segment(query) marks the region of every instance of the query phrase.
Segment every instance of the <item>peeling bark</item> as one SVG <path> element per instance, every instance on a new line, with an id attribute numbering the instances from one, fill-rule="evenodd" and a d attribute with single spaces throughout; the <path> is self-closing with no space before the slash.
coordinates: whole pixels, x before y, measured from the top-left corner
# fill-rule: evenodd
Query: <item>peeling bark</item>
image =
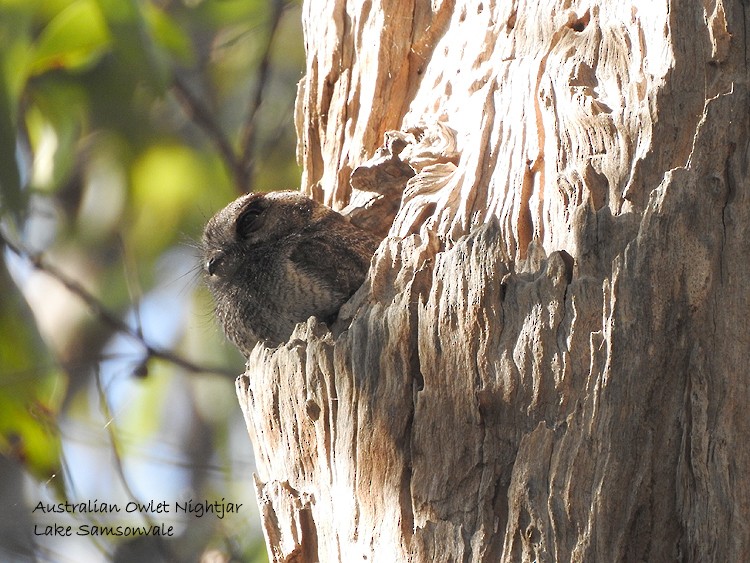
<path id="1" fill-rule="evenodd" d="M 746 361 L 750 354 L 750 218 L 747 11 L 743 2 L 432 2 L 306 1 L 304 19 L 309 68 L 298 93 L 299 155 L 304 168 L 303 191 L 349 213 L 353 220 L 386 236 L 374 258 L 368 279 L 330 328 L 312 319 L 298 326 L 289 343 L 274 349 L 257 346 L 237 387 L 258 462 L 257 490 L 272 561 L 750 561 L 750 378 Z"/>

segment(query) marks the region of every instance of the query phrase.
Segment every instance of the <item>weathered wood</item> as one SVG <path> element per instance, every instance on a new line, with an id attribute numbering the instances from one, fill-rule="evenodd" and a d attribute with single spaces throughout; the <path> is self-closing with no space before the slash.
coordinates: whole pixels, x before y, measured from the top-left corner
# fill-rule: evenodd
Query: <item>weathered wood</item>
<path id="1" fill-rule="evenodd" d="M 297 98 L 303 190 L 340 209 L 350 200 L 394 202 L 392 186 L 385 201 L 368 182 L 387 173 L 405 190 L 390 230 L 374 258 L 369 278 L 330 329 L 312 319 L 297 328 L 289 343 L 276 349 L 255 348 L 237 388 L 256 453 L 258 497 L 273 561 L 750 561 L 750 378 L 746 361 L 750 354 L 750 210 L 747 28 L 750 22 L 743 2 L 450 2 L 306 1 L 304 17 L 308 68 Z M 416 175 L 392 173 L 403 160 Z M 352 171 L 369 161 L 352 184 Z"/>

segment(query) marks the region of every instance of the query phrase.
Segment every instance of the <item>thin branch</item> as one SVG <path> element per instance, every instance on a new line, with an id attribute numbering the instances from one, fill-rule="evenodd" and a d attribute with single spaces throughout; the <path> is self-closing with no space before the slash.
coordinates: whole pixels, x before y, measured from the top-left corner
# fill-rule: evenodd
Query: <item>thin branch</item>
<path id="1" fill-rule="evenodd" d="M 97 369 L 95 375 L 96 386 L 101 410 L 106 422 L 105 427 L 108 434 L 111 448 L 114 460 L 114 469 L 126 494 L 132 502 L 140 502 L 140 499 L 135 495 L 125 474 L 122 458 L 120 454 L 119 442 L 114 421 L 114 417 L 109 404 L 106 393 L 103 387 L 99 370 Z M 175 560 L 175 556 L 170 550 L 168 545 L 161 536 L 155 534 L 154 538 L 157 548 L 168 560 Z M 147 511 L 142 511 L 142 517 L 149 528 L 156 527 L 156 522 Z"/>
<path id="2" fill-rule="evenodd" d="M 214 373 L 235 378 L 236 374 L 222 368 L 203 366 L 194 363 L 170 351 L 157 348 L 148 343 L 138 330 L 133 328 L 108 309 L 93 295 L 78 282 L 69 277 L 58 268 L 46 261 L 40 253 L 36 254 L 9 240 L 4 234 L 0 232 L 0 240 L 7 248 L 20 257 L 27 259 L 34 268 L 51 276 L 64 286 L 67 290 L 79 298 L 101 322 L 116 331 L 131 337 L 142 345 L 146 353 L 141 365 L 145 365 L 148 360 L 154 358 L 166 361 L 193 373 Z"/>
<path id="3" fill-rule="evenodd" d="M 282 0 L 271 0 L 271 18 L 269 24 L 269 30 L 267 39 L 256 75 L 255 92 L 251 96 L 244 125 L 240 137 L 241 164 L 243 169 L 243 179 L 246 187 L 250 186 L 253 179 L 255 163 L 254 153 L 256 132 L 256 118 L 264 98 L 265 88 L 270 74 L 271 66 L 272 47 L 284 9 L 284 4 Z"/>
<path id="4" fill-rule="evenodd" d="M 232 145 L 210 110 L 188 87 L 175 73 L 173 80 L 172 89 L 183 110 L 194 123 L 203 130 L 216 146 L 231 173 L 237 190 L 242 193 L 251 189 L 253 183 L 255 164 L 255 149 L 257 130 L 256 126 L 258 113 L 263 102 L 271 70 L 272 47 L 286 5 L 283 0 L 271 0 L 271 10 L 268 34 L 256 74 L 255 90 L 251 93 L 245 120 L 240 132 L 239 150 L 235 151 Z"/>
<path id="5" fill-rule="evenodd" d="M 229 169 L 239 190 L 243 189 L 242 183 L 244 171 L 238 157 L 226 136 L 210 111 L 190 90 L 182 80 L 176 74 L 173 79 L 172 88 L 183 110 L 194 123 L 202 129 L 216 146 Z"/>

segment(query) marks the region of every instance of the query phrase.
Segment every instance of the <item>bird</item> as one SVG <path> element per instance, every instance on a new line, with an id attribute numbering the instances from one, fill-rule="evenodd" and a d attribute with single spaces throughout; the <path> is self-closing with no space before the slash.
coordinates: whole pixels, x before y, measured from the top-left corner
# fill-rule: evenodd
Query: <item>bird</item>
<path id="1" fill-rule="evenodd" d="M 327 323 L 334 322 L 340 308 L 364 282 L 374 253 L 380 242 L 379 237 L 350 223 L 347 218 L 330 208 L 295 191 L 247 193 L 228 204 L 207 222 L 201 239 L 202 267 L 206 284 L 214 299 L 216 316 L 228 339 L 247 357 L 259 341 L 273 347 L 288 340 L 295 326 L 313 316 Z"/>

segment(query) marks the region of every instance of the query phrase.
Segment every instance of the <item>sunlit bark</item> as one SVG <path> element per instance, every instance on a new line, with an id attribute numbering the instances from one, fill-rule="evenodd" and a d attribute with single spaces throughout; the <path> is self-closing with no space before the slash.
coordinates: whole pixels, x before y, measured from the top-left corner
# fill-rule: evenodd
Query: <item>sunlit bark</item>
<path id="1" fill-rule="evenodd" d="M 750 231 L 747 24 L 743 2 L 697 2 L 425 2 L 306 1 L 307 74 L 298 92 L 299 158 L 304 166 L 303 191 L 351 214 L 354 220 L 390 229 L 373 260 L 370 276 L 331 330 L 313 320 L 299 327 L 288 344 L 275 349 L 256 348 L 238 388 L 258 461 L 257 490 L 270 552 L 275 561 L 738 561 L 750 559 L 750 388 L 747 361 L 750 356 Z"/>

